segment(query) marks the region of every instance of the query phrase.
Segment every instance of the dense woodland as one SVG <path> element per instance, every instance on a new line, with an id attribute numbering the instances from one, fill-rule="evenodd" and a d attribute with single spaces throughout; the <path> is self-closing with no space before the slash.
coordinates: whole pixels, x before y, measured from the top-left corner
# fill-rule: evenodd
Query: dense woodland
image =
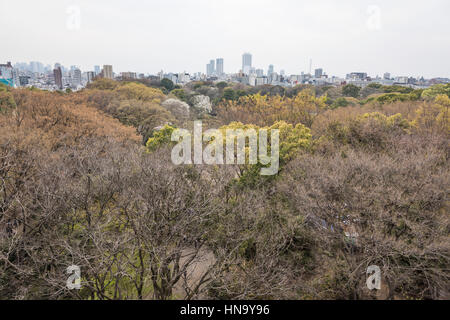
<path id="1" fill-rule="evenodd" d="M 392 86 L 371 85 L 363 89 L 350 85 L 335 87 L 300 86 L 288 88 L 274 86 L 252 87 L 227 83 L 196 82 L 180 88 L 167 81 L 123 82 L 99 79 L 80 92 L 46 92 L 35 89 L 16 89 L 0 86 L 0 299 L 450 299 L 449 133 L 450 85 L 439 85 L 423 90 Z M 280 170 L 277 176 L 262 177 L 257 165 L 172 165 L 170 135 L 174 127 L 191 128 L 194 119 L 200 119 L 210 128 L 253 128 L 272 127 L 280 129 Z M 366 270 L 369 265 L 378 265 L 382 272 L 382 290 L 368 291 Z M 81 270 L 81 290 L 68 290 L 66 267 L 77 264 Z M 193 107 L 193 101 L 197 95 L 209 96 L 212 106 L 212 113 Z"/>

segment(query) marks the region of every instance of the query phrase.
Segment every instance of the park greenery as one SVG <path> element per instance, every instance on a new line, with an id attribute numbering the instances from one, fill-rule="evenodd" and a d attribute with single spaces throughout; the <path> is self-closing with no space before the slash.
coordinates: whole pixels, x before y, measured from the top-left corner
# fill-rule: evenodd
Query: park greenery
<path id="1" fill-rule="evenodd" d="M 98 79 L 79 92 L 47 92 L 34 89 L 15 89 L 0 85 L 0 299 L 256 299 L 448 299 L 450 294 L 449 137 L 450 84 L 421 89 L 373 84 L 361 89 L 350 84 L 336 87 L 300 85 L 290 88 L 268 85 L 256 87 L 224 82 L 193 82 L 179 88 L 169 80 L 132 82 Z M 171 162 L 172 134 L 177 127 L 192 130 L 193 121 L 201 119 L 206 128 L 229 129 L 280 129 L 280 170 L 276 176 L 264 177 L 259 174 L 262 165 L 175 165 Z M 382 273 L 382 289 L 371 291 L 366 286 L 366 270 L 369 265 L 378 265 Z M 80 266 L 81 290 L 68 290 L 66 268 L 72 265 Z M 208 97 L 212 107 L 209 113 L 195 105 L 197 95 Z"/>

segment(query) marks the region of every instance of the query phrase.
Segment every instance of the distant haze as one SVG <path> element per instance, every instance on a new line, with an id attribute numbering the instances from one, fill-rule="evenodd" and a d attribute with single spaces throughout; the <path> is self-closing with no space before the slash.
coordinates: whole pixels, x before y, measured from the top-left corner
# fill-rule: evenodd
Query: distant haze
<path id="1" fill-rule="evenodd" d="M 267 71 L 269 64 L 273 64 L 277 73 L 283 68 L 287 74 L 298 74 L 309 71 L 309 60 L 312 59 L 312 69 L 322 67 L 327 74 L 342 76 L 350 72 L 362 71 L 374 76 L 389 72 L 394 76 L 450 77 L 450 0 L 340 0 L 307 0 L 156 0 L 152 1 L 132 0 L 71 0 L 8 1 L 2 0 L 0 4 L 0 63 L 38 61 L 52 65 L 57 62 L 66 66 L 77 65 L 84 71 L 93 70 L 94 65 L 113 64 L 114 72 L 129 71 L 155 74 L 162 69 L 166 72 L 206 72 L 206 65 L 211 59 L 224 58 L 224 72 L 229 73 L 237 72 L 241 67 L 243 52 L 250 52 L 253 56 L 253 66 Z"/>

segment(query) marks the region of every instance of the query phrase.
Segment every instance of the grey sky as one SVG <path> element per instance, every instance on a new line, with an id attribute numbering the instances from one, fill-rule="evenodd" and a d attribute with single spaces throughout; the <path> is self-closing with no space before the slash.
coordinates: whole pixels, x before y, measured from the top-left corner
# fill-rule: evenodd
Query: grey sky
<path id="1" fill-rule="evenodd" d="M 241 54 L 248 51 L 253 54 L 253 65 L 266 71 L 269 64 L 274 64 L 276 72 L 283 68 L 289 75 L 309 70 L 309 58 L 313 59 L 313 69 L 320 66 L 329 74 L 342 76 L 351 71 L 364 71 L 374 76 L 389 72 L 394 75 L 404 75 L 432 77 L 450 77 L 450 0 L 370 0 L 310 0 L 306 1 L 292 0 L 131 0 L 124 1 L 114 0 L 28 0 L 0 1 L 0 61 L 27 62 L 34 60 L 53 65 L 57 61 L 67 66 L 78 65 L 85 71 L 92 70 L 94 65 L 113 64 L 115 72 L 128 71 L 155 73 L 160 70 L 176 72 L 204 72 L 209 60 L 222 56 L 225 60 L 225 73 L 237 72 L 241 66 Z M 73 8 L 80 8 L 80 28 L 77 28 L 76 12 Z"/>

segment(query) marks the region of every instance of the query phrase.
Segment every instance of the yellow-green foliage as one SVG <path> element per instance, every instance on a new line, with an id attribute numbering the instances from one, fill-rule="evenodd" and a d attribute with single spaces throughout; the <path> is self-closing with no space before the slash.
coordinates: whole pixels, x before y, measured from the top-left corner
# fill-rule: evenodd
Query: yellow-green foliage
<path id="1" fill-rule="evenodd" d="M 367 113 L 360 117 L 359 118 L 360 121 L 373 121 L 380 125 L 385 127 L 387 128 L 398 127 L 406 129 L 409 127 L 409 123 L 404 119 L 403 119 L 401 114 L 396 114 L 391 116 L 387 116 L 379 112 L 375 112 L 371 113 Z"/>
<path id="2" fill-rule="evenodd" d="M 123 98 L 128 99 L 135 99 L 143 101 L 157 103 L 159 104 L 164 97 L 165 97 L 162 91 L 159 89 L 148 87 L 142 84 L 130 82 L 120 86 L 115 89 L 116 92 L 120 94 Z"/>
<path id="3" fill-rule="evenodd" d="M 294 126 L 283 121 L 280 121 L 275 123 L 275 124 L 268 128 L 269 130 L 276 129 L 280 129 L 280 163 L 284 163 L 291 159 L 297 153 L 301 150 L 309 148 L 311 144 L 312 135 L 310 129 L 300 123 Z"/>
<path id="4" fill-rule="evenodd" d="M 279 149 L 280 163 L 287 161 L 293 157 L 297 152 L 310 146 L 312 136 L 309 128 L 301 124 L 298 124 L 294 126 L 283 121 L 278 121 L 271 126 L 261 127 L 251 124 L 243 124 L 239 122 L 233 122 L 228 125 L 223 126 L 219 129 L 222 133 L 225 145 L 227 139 L 226 130 L 235 130 L 240 129 L 244 130 L 254 129 L 259 138 L 259 131 L 264 128 L 268 133 L 268 148 L 270 151 L 271 130 L 275 129 L 279 129 Z M 232 141 L 236 138 L 236 134 L 232 135 L 228 134 L 228 138 Z M 248 145 L 246 142 L 247 153 L 248 155 Z"/>
<path id="5" fill-rule="evenodd" d="M 261 126 L 266 126 L 274 123 L 277 121 L 284 121 L 294 124 L 301 123 L 309 127 L 311 126 L 314 118 L 321 110 L 325 110 L 327 97 L 325 96 L 318 98 L 309 90 L 303 90 L 292 98 L 276 95 L 274 96 L 257 94 L 240 97 L 238 100 L 228 101 L 224 101 L 217 107 L 218 115 L 227 123 L 234 121 L 239 121 L 245 123 L 252 123 Z"/>
<path id="6" fill-rule="evenodd" d="M 163 145 L 171 142 L 171 137 L 172 133 L 175 129 L 174 127 L 167 125 L 165 125 L 161 130 L 154 132 L 153 137 L 149 138 L 146 144 L 147 150 L 149 151 L 153 151 L 157 149 Z"/>
<path id="7" fill-rule="evenodd" d="M 448 95 L 441 94 L 436 96 L 433 103 L 423 103 L 421 107 L 417 110 L 417 114 L 416 118 L 412 123 L 412 125 L 419 129 L 428 131 L 435 130 L 441 130 L 447 133 L 450 132 L 449 110 L 450 104 L 450 99 Z"/>
<path id="8" fill-rule="evenodd" d="M 423 91 L 422 96 L 422 98 L 427 99 L 434 99 L 436 96 L 441 95 L 448 95 L 446 96 L 450 97 L 450 83 L 446 84 L 438 84 L 431 87 Z"/>
<path id="9" fill-rule="evenodd" d="M 381 104 L 387 104 L 397 102 L 412 101 L 419 100 L 421 96 L 422 92 L 422 90 L 415 90 L 408 93 L 391 92 L 375 96 L 376 97 L 371 97 L 360 103 L 364 104 L 374 102 Z"/>
<path id="10" fill-rule="evenodd" d="M 286 123 L 285 121 L 278 121 L 271 126 L 261 127 L 251 124 L 243 124 L 239 122 L 233 122 L 220 128 L 225 143 L 226 140 L 226 130 L 235 130 L 240 129 L 244 130 L 254 129 L 259 140 L 259 131 L 263 129 L 267 129 L 267 142 L 268 154 L 272 155 L 271 134 L 271 130 L 275 129 L 279 130 L 279 148 L 278 153 L 273 149 L 273 156 L 279 158 L 279 170 L 300 151 L 307 149 L 311 146 L 312 138 L 309 128 L 301 124 L 294 125 Z M 261 168 L 265 166 L 259 162 L 256 164 L 251 164 L 241 165 L 241 172 L 238 181 L 238 185 L 245 186 L 256 185 L 262 181 L 270 180 L 276 176 L 271 176 L 263 178 L 260 174 Z M 247 142 L 245 151 L 247 160 L 249 154 L 249 146 Z M 229 135 L 228 139 L 235 139 L 236 135 Z"/>
<path id="11" fill-rule="evenodd" d="M 401 114 L 396 114 L 391 116 L 387 116 L 379 112 L 374 112 L 370 113 L 367 113 L 345 122 L 334 121 L 329 124 L 327 130 L 327 137 L 333 141 L 345 144 L 350 144 L 354 146 L 360 146 L 373 148 L 377 149 L 384 148 L 388 138 L 393 134 L 407 131 L 410 127 L 410 123 L 403 118 Z"/>
<path id="12" fill-rule="evenodd" d="M 113 114 L 123 123 L 127 125 L 131 125 L 137 128 L 141 126 L 148 127 L 148 129 L 152 129 L 164 123 L 175 122 L 176 120 L 170 112 L 161 106 L 159 104 L 132 99 L 133 100 L 126 100 L 118 101 L 118 106 Z"/>
<path id="13" fill-rule="evenodd" d="M 90 89 L 109 90 L 113 90 L 117 88 L 120 84 L 120 83 L 112 79 L 100 78 L 89 84 L 88 87 Z"/>

